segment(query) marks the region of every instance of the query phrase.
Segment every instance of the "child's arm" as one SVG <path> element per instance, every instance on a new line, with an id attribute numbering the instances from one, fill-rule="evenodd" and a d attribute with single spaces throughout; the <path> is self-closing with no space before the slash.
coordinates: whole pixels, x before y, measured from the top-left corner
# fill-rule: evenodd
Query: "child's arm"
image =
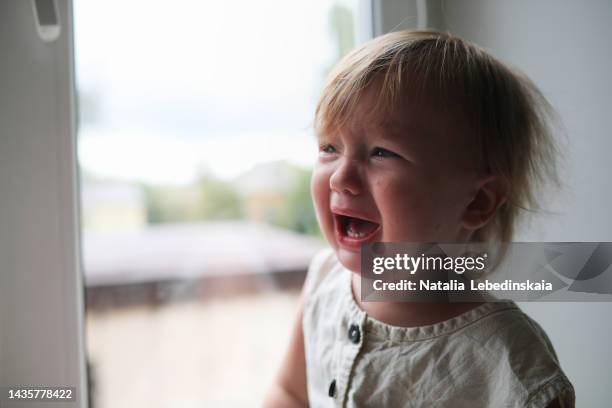
<path id="1" fill-rule="evenodd" d="M 306 372 L 306 367 L 304 351 L 304 343 L 302 326 L 303 306 L 303 295 L 300 296 L 297 316 L 293 326 L 289 346 L 285 354 L 278 376 L 270 389 L 264 402 L 264 408 L 270 408 L 281 407 L 285 408 L 294 407 L 308 407 Z"/>

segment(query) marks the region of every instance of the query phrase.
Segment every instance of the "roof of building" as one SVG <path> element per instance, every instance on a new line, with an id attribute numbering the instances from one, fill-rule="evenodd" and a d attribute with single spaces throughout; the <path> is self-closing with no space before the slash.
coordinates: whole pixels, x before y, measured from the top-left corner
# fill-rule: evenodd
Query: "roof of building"
<path id="1" fill-rule="evenodd" d="M 83 245 L 85 280 L 87 286 L 114 285 L 182 279 L 195 279 L 205 277 L 305 270 L 314 254 L 326 245 L 322 240 L 265 224 L 248 221 L 219 221 L 215 222 L 152 225 L 137 231 L 93 232 L 84 234 Z"/>

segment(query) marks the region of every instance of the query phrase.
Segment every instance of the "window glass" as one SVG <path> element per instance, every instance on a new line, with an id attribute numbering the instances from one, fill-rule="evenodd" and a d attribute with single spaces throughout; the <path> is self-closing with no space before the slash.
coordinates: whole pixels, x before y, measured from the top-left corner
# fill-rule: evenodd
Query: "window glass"
<path id="1" fill-rule="evenodd" d="M 159 1 L 145 0 L 95 2 L 74 0 L 76 63 L 79 110 L 78 151 L 81 175 L 83 250 L 87 309 L 86 335 L 92 407 L 251 406 L 260 401 L 274 376 L 287 343 L 297 298 L 310 258 L 325 245 L 317 226 L 309 190 L 310 171 L 317 152 L 312 126 L 315 103 L 325 77 L 335 62 L 353 46 L 356 1 L 321 0 L 300 2 L 278 0 L 211 2 L 191 0 Z"/>

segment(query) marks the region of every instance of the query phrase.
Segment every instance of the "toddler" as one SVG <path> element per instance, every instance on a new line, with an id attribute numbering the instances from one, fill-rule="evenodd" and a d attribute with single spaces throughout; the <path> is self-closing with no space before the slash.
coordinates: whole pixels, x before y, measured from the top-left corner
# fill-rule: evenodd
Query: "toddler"
<path id="1" fill-rule="evenodd" d="M 555 150 L 549 124 L 551 108 L 531 81 L 474 45 L 448 34 L 426 31 L 391 33 L 370 41 L 345 57 L 331 74 L 316 108 L 315 127 L 320 147 L 311 185 L 318 221 L 331 249 L 317 255 L 309 268 L 290 345 L 277 380 L 267 397 L 266 407 L 574 407 L 574 389 L 560 367 L 554 350 L 544 331 L 511 301 L 476 303 L 361 302 L 360 291 L 360 247 L 368 242 L 510 242 L 522 210 L 537 207 L 536 192 L 543 181 L 555 178 Z"/>

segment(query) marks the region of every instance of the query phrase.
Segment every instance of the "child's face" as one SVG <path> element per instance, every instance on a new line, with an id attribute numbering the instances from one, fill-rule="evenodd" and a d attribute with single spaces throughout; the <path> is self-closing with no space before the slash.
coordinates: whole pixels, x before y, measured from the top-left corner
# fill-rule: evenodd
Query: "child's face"
<path id="1" fill-rule="evenodd" d="M 470 142 L 471 138 L 450 118 L 422 105 L 418 105 L 408 96 L 404 97 L 384 123 L 369 115 L 374 105 L 374 88 L 364 94 L 354 114 L 342 130 L 319 138 L 319 156 L 313 172 L 311 188 L 318 219 L 324 234 L 345 267 L 356 272 L 360 271 L 360 245 L 369 242 L 456 242 L 469 240 L 469 231 L 463 226 L 463 217 L 477 190 L 476 149 Z"/>

